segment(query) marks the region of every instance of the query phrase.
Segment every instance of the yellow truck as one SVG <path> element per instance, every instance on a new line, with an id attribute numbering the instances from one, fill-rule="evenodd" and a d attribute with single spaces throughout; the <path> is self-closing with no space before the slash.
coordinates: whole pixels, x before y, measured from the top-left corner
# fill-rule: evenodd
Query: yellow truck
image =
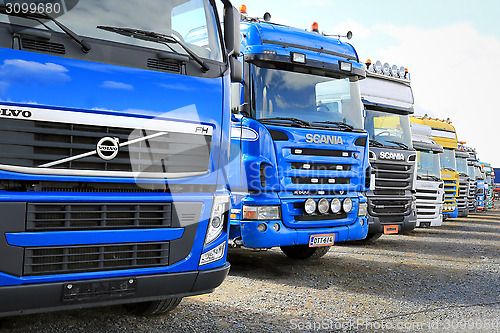
<path id="1" fill-rule="evenodd" d="M 458 148 L 458 142 L 456 132 L 454 127 L 449 120 L 442 120 L 430 118 L 426 115 L 422 117 L 411 117 L 410 119 L 412 123 L 430 126 L 432 130 L 432 139 L 438 144 L 443 146 L 444 152 L 440 154 L 441 172 L 441 178 L 444 182 L 445 198 L 443 209 L 443 219 L 458 217 L 458 204 L 461 198 L 459 198 L 460 193 L 459 189 L 460 183 L 460 176 L 457 167 L 456 151 Z"/>

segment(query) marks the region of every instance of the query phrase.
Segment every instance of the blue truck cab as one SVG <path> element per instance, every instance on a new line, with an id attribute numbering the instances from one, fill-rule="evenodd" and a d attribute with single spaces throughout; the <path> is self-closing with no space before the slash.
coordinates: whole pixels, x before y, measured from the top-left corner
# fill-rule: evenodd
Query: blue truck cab
<path id="1" fill-rule="evenodd" d="M 230 174 L 229 181 L 232 198 L 232 207 L 230 217 L 230 238 L 235 246 L 250 248 L 265 248 L 280 247 L 287 256 L 301 259 L 323 256 L 334 242 L 363 239 L 367 235 L 368 225 L 366 215 L 367 205 L 364 193 L 370 185 L 367 132 L 363 129 L 363 113 L 358 81 L 366 75 L 353 46 L 336 38 L 243 16 L 241 26 L 242 40 L 243 82 L 233 85 L 232 95 L 233 105 Z"/>
<path id="2" fill-rule="evenodd" d="M 231 267 L 226 259 L 229 229 L 228 216 L 230 198 L 225 177 L 228 167 L 231 123 L 230 82 L 241 81 L 241 65 L 232 54 L 240 54 L 239 13 L 228 0 L 223 0 L 226 27 L 223 35 L 215 0 L 148 1 L 144 3 L 128 0 L 64 1 L 40 2 L 36 13 L 16 10 L 8 1 L 0 5 L 0 153 L 0 317 L 41 312 L 123 304 L 132 312 L 145 315 L 162 313 L 174 309 L 183 297 L 211 292 L 222 283 Z M 205 36 L 194 42 L 187 40 L 192 30 L 204 26 Z"/>

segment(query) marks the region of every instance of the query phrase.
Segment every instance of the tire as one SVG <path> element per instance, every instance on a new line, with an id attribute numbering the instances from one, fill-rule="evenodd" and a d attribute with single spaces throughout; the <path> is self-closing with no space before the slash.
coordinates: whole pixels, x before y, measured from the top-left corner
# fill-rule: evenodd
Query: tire
<path id="1" fill-rule="evenodd" d="M 178 306 L 182 299 L 183 298 L 173 298 L 164 300 L 145 302 L 127 304 L 123 306 L 131 313 L 142 316 L 147 316 L 160 315 L 168 312 L 174 310 Z"/>
<path id="2" fill-rule="evenodd" d="M 291 246 L 284 246 L 280 247 L 283 253 L 290 258 L 295 259 L 303 260 L 308 259 L 318 259 L 324 256 L 330 250 L 331 246 L 317 247 L 310 247 L 307 245 L 293 245 Z"/>

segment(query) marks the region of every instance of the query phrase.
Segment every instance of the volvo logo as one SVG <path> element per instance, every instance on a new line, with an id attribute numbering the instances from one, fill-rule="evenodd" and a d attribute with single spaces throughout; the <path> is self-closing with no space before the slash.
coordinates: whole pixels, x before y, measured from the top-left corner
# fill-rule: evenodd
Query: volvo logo
<path id="1" fill-rule="evenodd" d="M 379 153 L 379 157 L 380 159 L 393 160 L 400 160 L 404 161 L 405 159 L 404 154 L 400 153 L 386 152 L 383 151 Z"/>
<path id="2" fill-rule="evenodd" d="M 306 142 L 309 143 L 317 143 L 334 144 L 338 144 L 343 145 L 343 142 L 342 137 L 338 136 L 324 135 L 314 134 L 306 134 Z"/>
<path id="3" fill-rule="evenodd" d="M 23 118 L 29 118 L 33 115 L 32 114 L 31 112 L 26 110 L 6 109 L 0 109 L 0 116 L 8 117 Z"/>
<path id="4" fill-rule="evenodd" d="M 114 159 L 117 155 L 119 151 L 119 138 L 105 137 L 101 139 L 98 141 L 96 149 L 98 156 L 104 160 L 110 160 Z"/>

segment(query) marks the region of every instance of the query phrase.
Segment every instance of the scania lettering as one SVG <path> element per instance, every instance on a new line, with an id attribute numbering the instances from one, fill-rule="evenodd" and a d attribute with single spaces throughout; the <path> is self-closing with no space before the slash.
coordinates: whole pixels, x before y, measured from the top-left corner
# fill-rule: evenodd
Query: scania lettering
<path id="1" fill-rule="evenodd" d="M 353 47 L 337 38 L 327 37 L 317 33 L 271 23 L 244 15 L 242 24 L 244 73 L 244 81 L 232 91 L 234 108 L 230 181 L 233 204 L 230 237 L 234 246 L 263 249 L 278 247 L 289 257 L 301 259 L 322 257 L 334 243 L 365 238 L 367 230 L 366 198 L 363 194 L 369 184 L 369 170 L 367 152 L 367 134 L 362 128 L 362 109 L 358 81 L 366 75 Z"/>
<path id="2" fill-rule="evenodd" d="M 4 316 L 109 305 L 125 304 L 128 310 L 138 314 L 158 314 L 174 309 L 183 297 L 211 292 L 222 283 L 230 269 L 226 260 L 229 227 L 228 216 L 230 198 L 225 177 L 228 173 L 230 124 L 230 82 L 241 81 L 242 67 L 235 57 L 241 50 L 239 13 L 228 0 L 223 0 L 225 31 L 223 35 L 215 0 L 145 1 L 117 0 L 55 1 L 66 10 L 56 17 L 42 12 L 8 12 L 5 4 L 0 5 L 0 64 L 2 68 L 0 98 L 0 315 Z M 193 40 L 193 31 L 202 32 Z"/>
<path id="3" fill-rule="evenodd" d="M 377 61 L 373 65 L 369 59 L 366 63 L 368 77 L 360 82 L 362 97 L 366 114 L 365 118 L 364 127 L 369 133 L 370 150 L 370 162 L 374 175 L 374 185 L 367 193 L 368 201 L 369 229 L 366 241 L 374 241 L 383 234 L 394 234 L 411 231 L 415 228 L 417 221 L 414 192 L 416 153 L 412 146 L 409 115 L 414 113 L 413 106 L 414 102 L 409 75 L 404 67 L 390 66 Z"/>
<path id="4" fill-rule="evenodd" d="M 441 226 L 443 221 L 442 214 L 444 199 L 444 184 L 440 174 L 441 169 L 440 164 L 439 154 L 443 153 L 443 147 L 435 143 L 432 139 L 432 130 L 429 126 L 412 123 L 411 124 L 413 146 L 417 151 L 416 186 L 417 227 L 430 227 Z"/>

